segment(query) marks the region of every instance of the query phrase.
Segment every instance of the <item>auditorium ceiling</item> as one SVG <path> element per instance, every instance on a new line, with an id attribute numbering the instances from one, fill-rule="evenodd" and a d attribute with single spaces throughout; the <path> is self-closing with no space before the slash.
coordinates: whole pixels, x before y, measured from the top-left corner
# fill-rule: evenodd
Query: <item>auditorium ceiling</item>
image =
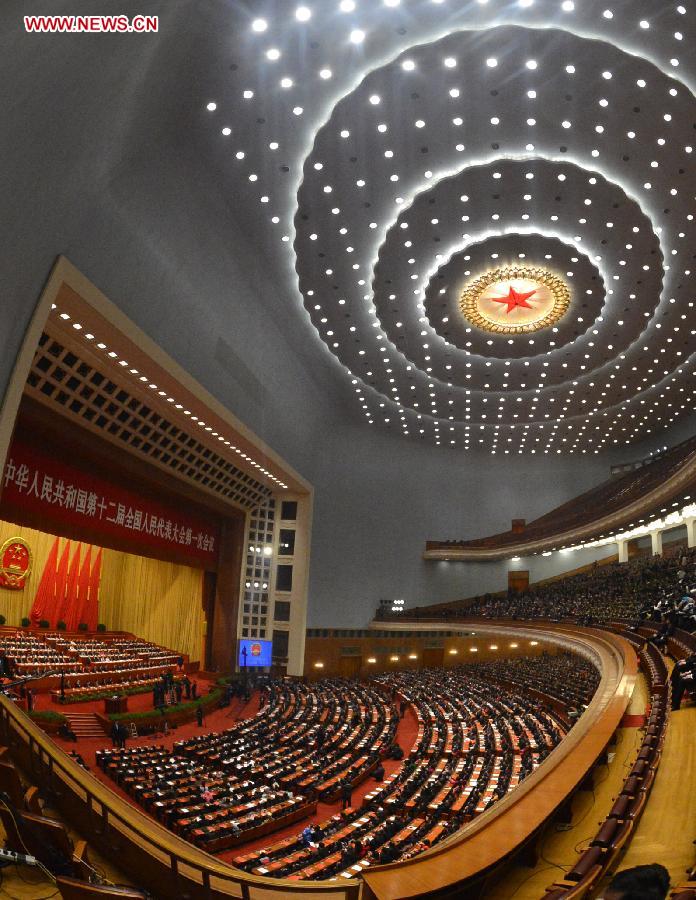
<path id="1" fill-rule="evenodd" d="M 232 5 L 227 23 L 228 66 L 200 84 L 201 128 L 224 149 L 225 184 L 253 239 L 266 248 L 283 289 L 312 324 L 307 347 L 321 341 L 350 387 L 353 403 L 371 426 L 440 445 L 514 453 L 594 453 L 658 433 L 694 407 L 694 296 L 696 99 L 696 12 L 670 0 L 328 0 L 303 4 L 268 1 Z"/>

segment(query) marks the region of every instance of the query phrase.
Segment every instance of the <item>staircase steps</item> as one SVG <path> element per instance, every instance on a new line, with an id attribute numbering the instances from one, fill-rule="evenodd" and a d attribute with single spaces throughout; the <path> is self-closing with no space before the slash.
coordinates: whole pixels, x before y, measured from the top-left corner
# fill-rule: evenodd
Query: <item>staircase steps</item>
<path id="1" fill-rule="evenodd" d="M 83 739 L 105 738 L 105 733 L 94 713 L 65 713 L 71 729 L 75 734 L 78 740 Z"/>

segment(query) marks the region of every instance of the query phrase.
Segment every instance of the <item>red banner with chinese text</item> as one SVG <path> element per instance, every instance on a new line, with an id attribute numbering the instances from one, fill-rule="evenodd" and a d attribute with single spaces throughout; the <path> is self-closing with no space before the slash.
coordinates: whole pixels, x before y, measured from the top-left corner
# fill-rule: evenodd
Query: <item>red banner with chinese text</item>
<path id="1" fill-rule="evenodd" d="M 217 557 L 219 530 L 217 525 L 190 514 L 183 508 L 171 507 L 72 466 L 15 439 L 11 445 L 2 477 L 3 488 L 1 508 L 5 506 L 30 510 L 52 520 L 89 528 L 94 534 L 93 543 L 99 543 L 99 534 L 134 540 L 153 549 L 166 550 L 170 556 L 176 549 L 204 565 L 214 563 Z"/>

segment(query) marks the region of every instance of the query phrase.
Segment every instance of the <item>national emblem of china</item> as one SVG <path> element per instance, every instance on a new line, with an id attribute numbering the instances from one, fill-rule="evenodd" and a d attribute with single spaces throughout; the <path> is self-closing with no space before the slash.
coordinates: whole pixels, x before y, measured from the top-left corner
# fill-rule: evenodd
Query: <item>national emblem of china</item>
<path id="1" fill-rule="evenodd" d="M 30 548 L 22 538 L 14 537 L 4 542 L 0 550 L 0 588 L 15 590 L 21 590 L 25 588 L 26 580 L 31 571 L 32 563 L 32 556 Z"/>
<path id="2" fill-rule="evenodd" d="M 261 654 L 261 645 L 257 643 L 251 644 L 251 655 L 258 658 Z"/>
<path id="3" fill-rule="evenodd" d="M 498 334 L 517 334 L 537 331 L 555 324 L 567 311 L 570 301 L 570 292 L 562 279 L 542 267 L 513 266 L 500 268 L 488 272 L 471 282 L 463 291 L 460 303 L 461 312 L 474 325 L 483 330 Z"/>

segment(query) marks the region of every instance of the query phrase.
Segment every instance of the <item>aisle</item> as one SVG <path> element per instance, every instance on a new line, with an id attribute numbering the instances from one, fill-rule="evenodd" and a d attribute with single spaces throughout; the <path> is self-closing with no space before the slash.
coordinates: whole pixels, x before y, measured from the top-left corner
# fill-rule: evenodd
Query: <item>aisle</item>
<path id="1" fill-rule="evenodd" d="M 673 886 L 684 881 L 686 869 L 694 865 L 696 853 L 692 842 L 696 839 L 696 724 L 696 705 L 690 704 L 671 714 L 662 758 L 647 805 L 619 868 L 624 869 L 633 866 L 659 862 L 668 868 Z"/>

